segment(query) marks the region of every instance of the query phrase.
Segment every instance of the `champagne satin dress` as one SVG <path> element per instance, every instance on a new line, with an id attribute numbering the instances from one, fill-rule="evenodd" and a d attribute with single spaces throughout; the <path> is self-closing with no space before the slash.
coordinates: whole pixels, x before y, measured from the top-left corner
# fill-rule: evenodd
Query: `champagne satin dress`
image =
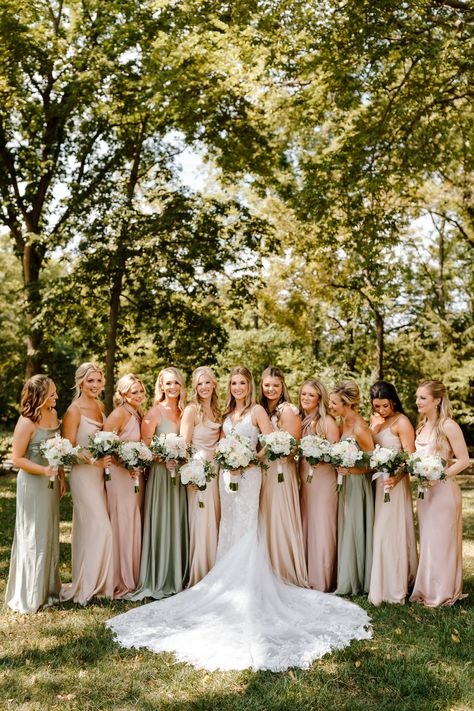
<path id="1" fill-rule="evenodd" d="M 6 603 L 11 609 L 23 613 L 34 613 L 42 607 L 47 607 L 59 601 L 60 582 L 59 573 L 59 481 L 55 480 L 53 489 L 48 489 L 49 477 L 34 475 L 20 469 L 17 476 L 15 525 L 6 595 Z M 38 427 L 29 442 L 25 457 L 35 463 L 47 466 L 47 462 L 42 456 L 39 448 L 42 441 L 53 437 L 59 431 L 59 427 L 54 429 Z"/>
<path id="2" fill-rule="evenodd" d="M 327 592 L 334 590 L 336 582 L 337 546 L 337 517 L 338 505 L 337 482 L 335 470 L 332 465 L 323 463 L 312 468 L 303 456 L 300 461 L 300 476 L 301 480 L 300 497 L 303 533 L 309 585 L 312 589 Z M 312 433 L 310 424 L 303 432 L 303 436 Z M 312 482 L 307 483 L 308 475 L 314 472 Z"/>
<path id="3" fill-rule="evenodd" d="M 61 601 L 72 601 L 84 605 L 93 597 L 113 597 L 113 546 L 112 529 L 108 515 L 103 468 L 86 464 L 76 464 L 72 466 L 70 477 L 70 487 L 73 504 L 72 543 L 72 582 L 61 586 Z M 87 450 L 89 436 L 102 428 L 102 424 L 81 414 L 77 437 L 77 445 Z"/>
<path id="4" fill-rule="evenodd" d="M 189 532 L 188 528 L 186 491 L 177 474 L 175 484 L 171 483 L 169 472 L 163 463 L 155 462 L 151 467 L 146 487 L 143 518 L 142 552 L 140 564 L 139 583 L 135 592 L 127 595 L 127 599 L 140 600 L 149 597 L 159 599 L 180 592 L 184 588 L 188 575 Z M 160 423 L 156 429 L 156 434 L 173 432 L 178 433 L 179 425 L 167 419 L 162 414 Z"/>
<path id="5" fill-rule="evenodd" d="M 271 462 L 267 471 L 263 474 L 260 498 L 260 505 L 261 517 L 266 533 L 269 557 L 275 574 L 284 581 L 302 587 L 308 587 L 308 581 L 304 548 L 296 465 L 293 457 L 289 457 L 280 460 L 283 470 L 284 481 L 279 483 L 277 472 L 277 462 Z M 272 416 L 272 423 L 277 429 L 279 414 Z M 296 408 L 289 403 L 284 403 L 284 407 L 291 407 L 297 412 Z"/>
<path id="6" fill-rule="evenodd" d="M 384 488 L 383 479 L 381 475 L 376 481 L 375 511 L 373 535 L 373 560 L 368 600 L 378 607 L 382 602 L 397 603 L 404 603 L 409 591 L 413 586 L 417 568 L 417 555 L 410 482 L 408 476 L 404 476 L 390 492 L 390 502 L 384 502 Z M 382 447 L 400 451 L 402 447 L 399 437 L 388 427 L 373 435 L 375 443 Z"/>
<path id="7" fill-rule="evenodd" d="M 205 491 L 199 493 L 205 508 L 200 508 L 198 504 L 198 491 L 193 486 L 187 486 L 189 533 L 190 537 L 189 548 L 189 587 L 193 586 L 205 576 L 214 565 L 216 557 L 220 517 L 219 481 L 217 476 L 207 483 Z M 206 422 L 196 424 L 193 431 L 192 444 L 195 451 L 194 457 L 209 461 L 213 458 L 220 434 L 221 424 L 207 420 Z"/>
<path id="8" fill-rule="evenodd" d="M 140 563 L 142 536 L 142 515 L 145 486 L 144 474 L 139 475 L 139 493 L 134 492 L 134 482 L 126 468 L 117 464 L 112 464 L 110 468 L 111 478 L 106 483 L 107 503 L 113 535 L 114 577 L 114 598 L 121 598 L 126 594 L 135 590 L 138 584 Z M 138 442 L 141 438 L 139 417 L 133 409 L 123 405 L 130 416 L 123 430 L 118 434 L 123 442 Z"/>
<path id="9" fill-rule="evenodd" d="M 439 482 L 428 488 L 423 499 L 417 499 L 417 509 L 420 541 L 419 552 L 419 563 L 414 588 L 409 601 L 419 602 L 429 607 L 435 607 L 451 605 L 464 596 L 462 592 L 462 502 L 460 488 L 453 477 Z M 436 453 L 434 436 L 427 442 L 423 442 L 417 437 L 415 443 L 417 452 Z M 447 460 L 453 455 L 449 451 L 442 451 L 440 455 Z"/>

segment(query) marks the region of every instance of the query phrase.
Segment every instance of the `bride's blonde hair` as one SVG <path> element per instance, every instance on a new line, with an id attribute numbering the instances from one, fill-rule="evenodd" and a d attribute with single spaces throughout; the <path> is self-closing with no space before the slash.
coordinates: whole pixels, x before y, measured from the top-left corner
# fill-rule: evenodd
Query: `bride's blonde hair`
<path id="1" fill-rule="evenodd" d="M 227 396 L 223 418 L 224 419 L 234 411 L 236 406 L 236 402 L 234 397 L 231 392 L 231 380 L 234 375 L 242 375 L 248 383 L 248 389 L 249 391 L 244 402 L 244 408 L 241 414 L 241 417 L 248 412 L 256 403 L 256 395 L 254 379 L 250 371 L 245 367 L 240 365 L 233 368 L 229 373 L 227 389 Z"/>
<path id="2" fill-rule="evenodd" d="M 432 397 L 440 400 L 437 406 L 437 416 L 434 427 L 435 439 L 435 446 L 437 451 L 441 450 L 448 442 L 447 436 L 444 431 L 444 426 L 447 420 L 452 418 L 453 414 L 452 406 L 449 399 L 446 387 L 441 381 L 435 380 L 426 380 L 419 384 L 419 388 L 423 387 L 427 389 Z M 417 433 L 421 429 L 427 420 L 426 416 L 420 416 L 417 429 Z"/>

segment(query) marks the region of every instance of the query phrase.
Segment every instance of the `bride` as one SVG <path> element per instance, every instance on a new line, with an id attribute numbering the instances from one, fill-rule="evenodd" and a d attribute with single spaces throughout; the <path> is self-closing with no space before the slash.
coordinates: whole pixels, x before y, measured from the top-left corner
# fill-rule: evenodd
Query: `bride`
<path id="1" fill-rule="evenodd" d="M 368 617 L 364 610 L 352 603 L 332 595 L 287 584 L 276 578 L 269 563 L 264 531 L 258 515 L 261 467 L 251 466 L 242 473 L 237 492 L 229 489 L 230 472 L 221 472 L 219 484 L 222 510 L 216 565 L 197 585 L 172 597 L 135 608 L 106 622 L 114 632 L 118 641 L 125 647 L 145 647 L 155 652 L 165 651 L 174 652 L 178 659 L 208 670 L 239 670 L 244 669 L 281 671 L 293 666 L 305 668 L 314 660 L 333 650 L 347 646 L 352 639 L 367 639 L 371 637 Z M 232 370 L 229 377 L 226 411 L 223 427 L 224 435 L 234 433 L 248 437 L 256 450 L 259 431 L 265 435 L 273 430 L 264 408 L 255 404 L 255 387 L 251 373 L 240 365 Z"/>

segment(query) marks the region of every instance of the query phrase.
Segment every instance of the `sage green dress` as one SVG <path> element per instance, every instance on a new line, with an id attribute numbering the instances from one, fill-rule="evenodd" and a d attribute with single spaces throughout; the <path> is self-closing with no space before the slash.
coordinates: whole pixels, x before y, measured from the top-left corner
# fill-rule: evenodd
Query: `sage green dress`
<path id="1" fill-rule="evenodd" d="M 140 566 L 139 583 L 136 591 L 123 597 L 133 600 L 141 600 L 148 597 L 159 599 L 180 592 L 184 588 L 188 575 L 189 541 L 186 487 L 181 484 L 178 472 L 176 476 L 176 483 L 172 485 L 169 473 L 163 464 L 155 462 L 151 467 L 145 490 L 142 547 Z M 155 434 L 178 432 L 180 426 L 162 416 L 161 422 L 156 429 Z"/>
<path id="2" fill-rule="evenodd" d="M 59 573 L 59 482 L 56 477 L 53 489 L 48 488 L 49 480 L 48 476 L 34 475 L 20 469 L 17 477 L 16 510 L 15 528 L 11 554 L 10 567 L 6 593 L 6 602 L 10 608 L 22 613 L 34 613 L 43 607 L 47 607 L 59 601 L 60 580 Z M 59 425 L 56 429 L 38 427 L 30 440 L 26 454 L 26 458 L 40 465 L 47 466 L 47 462 L 40 453 L 39 448 L 41 442 L 54 436 L 59 430 Z"/>
<path id="3" fill-rule="evenodd" d="M 369 592 L 372 566 L 372 542 L 374 518 L 374 504 L 372 486 L 369 474 L 344 475 L 342 490 L 339 495 L 338 514 L 338 543 L 337 588 L 334 593 L 341 595 L 355 595 Z"/>

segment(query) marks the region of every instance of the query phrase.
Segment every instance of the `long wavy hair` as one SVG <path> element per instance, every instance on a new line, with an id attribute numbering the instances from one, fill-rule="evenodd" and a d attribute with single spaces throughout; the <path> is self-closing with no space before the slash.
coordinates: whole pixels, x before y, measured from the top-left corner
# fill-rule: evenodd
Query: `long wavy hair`
<path id="1" fill-rule="evenodd" d="M 329 404 L 329 397 L 328 392 L 324 384 L 319 379 L 308 379 L 300 387 L 298 398 L 300 415 L 302 419 L 302 424 L 303 432 L 309 430 L 310 426 L 314 424 L 314 432 L 325 437 L 327 436 L 326 425 L 325 427 Z M 314 412 L 309 415 L 305 415 L 301 405 L 301 395 L 302 391 L 305 386 L 310 386 L 319 394 L 319 401 Z"/>
<path id="2" fill-rule="evenodd" d="M 202 423 L 206 417 L 203 406 L 203 402 L 197 391 L 197 387 L 199 379 L 202 375 L 206 375 L 214 386 L 210 403 L 210 407 L 213 418 L 215 422 L 220 423 L 222 420 L 222 415 L 219 403 L 218 394 L 218 382 L 212 370 L 207 366 L 200 366 L 193 371 L 192 376 L 192 391 L 191 402 L 195 404 L 198 416 L 198 421 Z"/>
<path id="3" fill-rule="evenodd" d="M 33 376 L 26 381 L 22 388 L 20 404 L 21 411 L 21 415 L 35 423 L 39 421 L 41 417 L 41 409 L 44 405 L 48 397 L 50 386 L 54 384 L 51 378 L 43 374 L 39 374 Z"/>
<path id="4" fill-rule="evenodd" d="M 97 363 L 93 362 L 85 362 L 80 365 L 77 369 L 75 373 L 75 393 L 73 399 L 73 401 L 79 398 L 81 394 L 81 386 L 91 372 L 97 372 L 101 375 L 103 383 L 105 382 L 104 376 L 103 372 L 101 368 Z"/>
<path id="5" fill-rule="evenodd" d="M 184 376 L 179 369 L 173 366 L 168 366 L 159 372 L 155 385 L 155 403 L 161 403 L 165 398 L 165 394 L 163 388 L 163 378 L 166 373 L 172 373 L 180 385 L 180 392 L 178 400 L 178 408 L 182 413 L 186 405 L 186 388 Z"/>
<path id="6" fill-rule="evenodd" d="M 449 399 L 446 387 L 441 381 L 435 380 L 426 380 L 419 384 L 418 388 L 422 387 L 427 388 L 431 396 L 436 399 L 440 399 L 440 403 L 437 406 L 437 416 L 434 427 L 436 451 L 440 451 L 448 441 L 444 430 L 444 426 L 447 420 L 452 418 L 453 414 L 452 406 Z M 420 415 L 417 430 L 418 433 L 427 420 L 426 416 Z"/>
<path id="7" fill-rule="evenodd" d="M 358 409 L 360 402 L 360 389 L 356 382 L 348 379 L 341 381 L 332 388 L 331 393 L 337 394 L 345 405 L 356 411 Z"/>
<path id="8" fill-rule="evenodd" d="M 138 377 L 131 373 L 128 373 L 120 378 L 117 383 L 114 398 L 114 406 L 118 407 L 127 403 L 125 397 L 135 383 L 139 384 L 143 389 L 146 397 L 146 392 L 144 384 Z M 143 411 L 141 405 L 137 411 L 137 413 L 141 419 L 143 416 Z"/>
<path id="9" fill-rule="evenodd" d="M 259 384 L 259 401 L 269 416 L 275 412 L 279 406 L 286 402 L 292 402 L 287 388 L 283 371 L 279 368 L 274 366 L 269 366 L 262 372 Z M 264 395 L 263 388 L 263 380 L 267 377 L 275 377 L 279 379 L 282 386 L 282 392 L 273 411 L 271 413 L 269 407 L 268 398 Z"/>
<path id="10" fill-rule="evenodd" d="M 370 389 L 370 399 L 372 404 L 374 399 L 386 399 L 391 401 L 394 412 L 398 412 L 404 414 L 404 410 L 396 389 L 394 385 L 381 379 L 373 384 Z"/>
<path id="11" fill-rule="evenodd" d="M 256 403 L 256 393 L 254 380 L 250 371 L 245 367 L 240 365 L 233 368 L 229 373 L 227 389 L 227 395 L 223 417 L 223 419 L 234 412 L 236 405 L 235 399 L 231 392 L 231 380 L 234 375 L 242 375 L 246 380 L 249 386 L 249 391 L 244 402 L 244 408 L 242 414 L 242 416 L 248 412 Z"/>

